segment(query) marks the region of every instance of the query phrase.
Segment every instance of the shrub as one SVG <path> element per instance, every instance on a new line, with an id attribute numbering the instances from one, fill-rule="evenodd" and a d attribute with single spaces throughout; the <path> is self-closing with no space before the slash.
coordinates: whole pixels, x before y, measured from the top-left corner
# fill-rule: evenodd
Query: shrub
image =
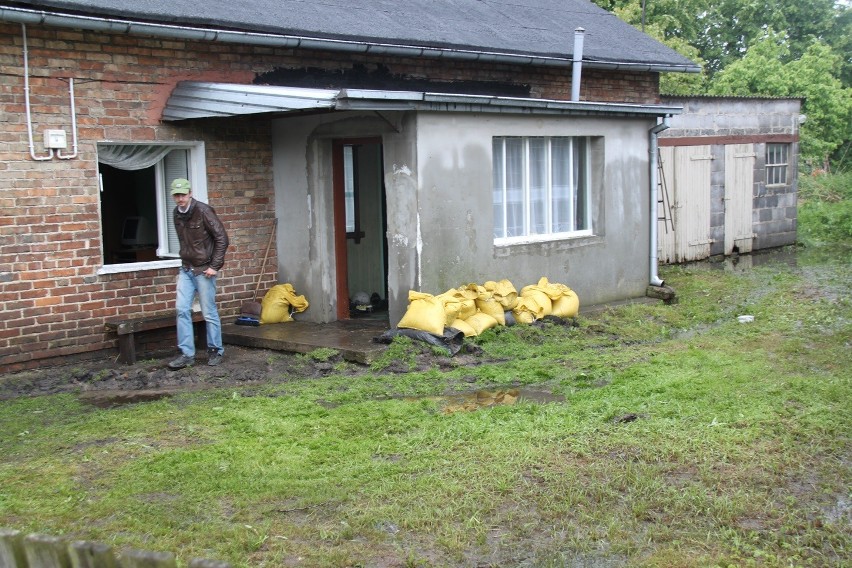
<path id="1" fill-rule="evenodd" d="M 852 172 L 838 174 L 800 175 L 799 184 L 798 232 L 800 241 L 807 245 L 815 245 L 825 243 L 843 243 L 852 244 Z"/>

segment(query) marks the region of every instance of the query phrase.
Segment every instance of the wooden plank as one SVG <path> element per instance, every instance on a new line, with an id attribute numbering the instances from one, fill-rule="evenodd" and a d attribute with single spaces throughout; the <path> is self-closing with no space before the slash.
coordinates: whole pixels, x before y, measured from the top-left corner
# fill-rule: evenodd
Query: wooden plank
<path id="1" fill-rule="evenodd" d="M 189 568 L 232 568 L 231 564 L 227 562 L 221 561 L 196 558 L 197 559 L 192 559 L 189 563 Z"/>
<path id="2" fill-rule="evenodd" d="M 58 537 L 36 534 L 32 534 L 24 538 L 24 548 L 29 568 L 71 568 L 70 558 L 67 549 L 65 541 Z"/>
<path id="3" fill-rule="evenodd" d="M 18 530 L 0 528 L 0 568 L 27 568 L 26 558 L 23 546 L 23 537 Z"/>
<path id="4" fill-rule="evenodd" d="M 121 555 L 120 564 L 123 568 L 177 568 L 177 566 L 174 554 L 167 552 L 150 552 L 146 551 L 130 550 Z"/>
<path id="5" fill-rule="evenodd" d="M 118 564 L 111 547 L 105 544 L 82 541 L 73 541 L 68 546 L 68 550 L 71 561 L 72 568 L 118 568 Z"/>
<path id="6" fill-rule="evenodd" d="M 106 331 L 116 331 L 119 335 L 130 334 L 138 332 L 164 328 L 172 326 L 176 326 L 176 316 L 173 312 L 172 314 L 164 314 L 141 317 L 117 318 L 109 318 L 105 320 L 104 324 Z M 192 318 L 193 322 L 197 322 L 204 321 L 204 315 L 200 312 L 192 312 Z"/>

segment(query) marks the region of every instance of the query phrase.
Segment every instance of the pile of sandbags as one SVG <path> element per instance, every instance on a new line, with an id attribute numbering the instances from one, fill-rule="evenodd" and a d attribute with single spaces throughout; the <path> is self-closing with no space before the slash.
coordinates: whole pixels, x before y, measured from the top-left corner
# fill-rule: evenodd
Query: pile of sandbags
<path id="1" fill-rule="evenodd" d="M 543 276 L 536 284 L 523 287 L 519 295 L 511 282 L 505 279 L 498 282 L 489 281 L 481 285 L 471 283 L 437 295 L 413 291 L 409 291 L 409 307 L 397 326 L 398 328 L 422 330 L 435 335 L 442 335 L 446 326 L 461 330 L 466 337 L 477 336 L 486 330 L 499 325 L 506 325 L 510 322 L 528 324 L 549 315 L 565 318 L 575 317 L 579 309 L 579 300 L 575 292 L 563 284 L 551 283 Z"/>
<path id="2" fill-rule="evenodd" d="M 303 312 L 309 307 L 309 303 L 304 295 L 297 295 L 293 286 L 289 283 L 274 285 L 264 296 L 261 305 L 260 323 L 263 324 L 287 322 L 293 321 L 292 314 L 298 312 Z"/>

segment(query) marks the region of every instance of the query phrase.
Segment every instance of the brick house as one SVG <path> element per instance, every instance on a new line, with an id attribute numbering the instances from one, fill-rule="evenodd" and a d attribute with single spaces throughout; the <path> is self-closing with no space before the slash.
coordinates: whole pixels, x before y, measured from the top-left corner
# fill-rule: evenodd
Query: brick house
<path id="1" fill-rule="evenodd" d="M 585 0 L 555 0 L 507 5 L 466 0 L 431 2 L 367 0 L 339 4 L 255 0 L 250 9 L 227 2 L 143 2 L 66 0 L 23 2 L 0 1 L 0 104 L 5 122 L 0 149 L 0 367 L 10 371 L 114 350 L 116 339 L 104 330 L 104 319 L 123 314 L 158 314 L 172 309 L 177 262 L 167 185 L 175 176 L 191 178 L 196 197 L 213 205 L 229 230 L 231 244 L 219 282 L 222 319 L 236 314 L 261 279 L 261 290 L 288 281 L 312 302 L 304 318 L 321 323 L 348 317 L 349 298 L 356 291 L 375 292 L 388 301 L 390 322 L 399 321 L 411 289 L 435 293 L 470 282 L 506 278 L 523 285 L 544 276 L 572 287 L 587 304 L 643 295 L 656 277 L 654 148 L 662 117 L 676 115 L 680 107 L 659 103 L 659 72 L 698 72 L 693 63 Z M 266 275 L 258 274 L 275 219 L 277 230 Z"/>

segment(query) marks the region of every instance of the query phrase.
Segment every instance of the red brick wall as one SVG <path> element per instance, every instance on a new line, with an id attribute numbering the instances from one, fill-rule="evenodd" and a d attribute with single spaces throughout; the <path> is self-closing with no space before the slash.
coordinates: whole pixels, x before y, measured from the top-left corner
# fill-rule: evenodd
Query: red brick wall
<path id="1" fill-rule="evenodd" d="M 104 317 L 159 312 L 173 307 L 175 269 L 97 275 L 102 262 L 96 143 L 100 141 L 150 141 L 201 140 L 205 142 L 209 199 L 228 229 L 232 242 L 220 282 L 220 305 L 223 315 L 234 315 L 243 301 L 252 298 L 274 213 L 270 125 L 264 118 L 201 120 L 178 126 L 159 122 L 164 103 L 178 80 L 200 80 L 250 83 L 256 75 L 280 68 L 316 67 L 343 70 L 355 64 L 383 64 L 394 74 L 452 82 L 457 79 L 528 84 L 534 97 L 567 99 L 570 95 L 570 69 L 389 58 L 160 39 L 31 26 L 27 27 L 31 109 L 36 153 L 43 156 L 42 133 L 47 128 L 65 129 L 71 144 L 68 78 L 74 77 L 79 153 L 75 159 L 35 161 L 29 155 L 25 108 L 22 33 L 19 25 L 0 24 L 0 103 L 4 124 L 0 132 L 0 351 L 0 370 L 18 370 L 115 348 L 115 339 L 103 331 Z M 658 103 L 658 74 L 585 70 L 581 95 L 584 100 Z M 262 291 L 277 280 L 268 268 Z M 276 267 L 274 248 L 267 267 Z"/>

